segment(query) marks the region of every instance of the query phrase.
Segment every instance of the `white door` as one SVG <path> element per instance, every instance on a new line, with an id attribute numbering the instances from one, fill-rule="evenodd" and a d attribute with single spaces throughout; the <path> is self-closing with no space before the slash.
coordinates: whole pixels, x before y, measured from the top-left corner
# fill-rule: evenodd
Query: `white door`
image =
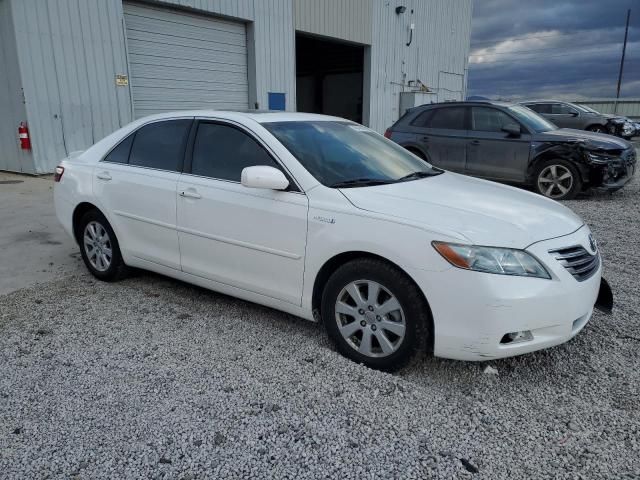
<path id="1" fill-rule="evenodd" d="M 180 270 L 180 258 L 176 224 L 176 189 L 182 166 L 186 141 L 193 119 L 180 119 L 157 122 L 145 125 L 125 139 L 100 162 L 94 171 L 94 192 L 111 221 L 124 254 Z"/>
<path id="2" fill-rule="evenodd" d="M 278 191 L 246 188 L 239 183 L 243 167 L 258 165 L 269 165 L 281 168 L 260 143 L 246 131 L 224 123 L 201 121 L 197 127 L 192 156 L 188 159 L 186 169 L 191 174 L 183 173 L 178 184 L 178 231 L 183 271 L 300 306 L 301 301 L 306 241 L 308 204 L 306 195 L 299 191 Z"/>
<path id="3" fill-rule="evenodd" d="M 248 105 L 248 78 L 246 29 L 245 24 L 163 7 L 131 3 L 124 3 L 124 8 L 131 86 L 135 117 L 138 118 L 155 113 L 189 109 L 246 109 Z"/>

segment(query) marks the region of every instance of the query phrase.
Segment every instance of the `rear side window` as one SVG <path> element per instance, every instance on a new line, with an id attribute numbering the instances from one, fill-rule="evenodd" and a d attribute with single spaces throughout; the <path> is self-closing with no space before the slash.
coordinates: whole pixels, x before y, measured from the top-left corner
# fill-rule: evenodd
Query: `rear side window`
<path id="1" fill-rule="evenodd" d="M 131 148 L 135 134 L 131 134 L 123 140 L 114 148 L 111 151 L 104 159 L 104 161 L 115 163 L 121 163 L 126 164 L 129 160 L 129 156 Z"/>
<path id="2" fill-rule="evenodd" d="M 443 108 L 435 109 L 432 115 L 426 125 L 427 128 L 440 129 L 465 130 L 465 107 L 449 107 Z"/>
<path id="3" fill-rule="evenodd" d="M 200 123 L 195 138 L 192 160 L 191 173 L 195 175 L 225 180 L 240 182 L 242 170 L 246 167 L 267 165 L 280 169 L 278 165 L 260 144 L 250 136 L 237 128 L 225 125 L 213 123 Z"/>
<path id="4" fill-rule="evenodd" d="M 549 114 L 551 113 L 551 105 L 549 104 L 528 104 L 527 107 L 538 113 Z"/>
<path id="5" fill-rule="evenodd" d="M 428 126 L 433 115 L 435 112 L 434 108 L 423 112 L 416 117 L 411 123 L 412 126 L 419 127 L 426 127 Z"/>
<path id="6" fill-rule="evenodd" d="M 185 145 L 192 119 L 183 120 L 169 120 L 150 124 L 142 127 L 135 134 L 128 162 L 132 165 L 170 171 L 181 171 Z"/>
<path id="7" fill-rule="evenodd" d="M 493 108 L 481 107 L 472 107 L 472 128 L 474 131 L 495 132 L 501 132 L 503 127 L 508 124 L 517 124 L 517 122 L 504 112 Z"/>

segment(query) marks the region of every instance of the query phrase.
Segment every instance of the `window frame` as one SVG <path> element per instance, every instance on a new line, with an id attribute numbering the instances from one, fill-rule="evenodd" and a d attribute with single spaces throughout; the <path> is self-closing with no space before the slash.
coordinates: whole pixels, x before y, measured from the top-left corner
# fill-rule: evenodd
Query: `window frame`
<path id="1" fill-rule="evenodd" d="M 107 151 L 97 163 L 106 163 L 112 165 L 121 165 L 129 167 L 146 169 L 150 170 L 180 174 L 184 173 L 185 161 L 185 153 L 195 125 L 194 117 L 175 117 L 156 119 L 145 123 L 139 126 L 122 138 Z M 131 151 L 135 142 L 135 137 L 140 130 L 145 127 L 153 124 L 167 122 L 177 120 L 188 120 L 192 123 L 190 123 L 186 137 L 181 147 L 182 153 L 177 170 L 171 170 L 139 165 L 134 165 L 130 163 Z M 129 151 L 126 163 L 115 162 L 111 162 L 105 159 L 112 153 L 111 152 L 132 136 L 131 146 L 129 147 Z"/>
<path id="2" fill-rule="evenodd" d="M 182 174 L 205 179 L 236 184 L 242 184 L 238 181 L 208 176 L 199 175 L 192 173 L 193 154 L 194 152 L 196 135 L 200 124 L 214 124 L 236 129 L 248 136 L 258 144 L 266 153 L 285 176 L 289 182 L 289 186 L 283 192 L 304 194 L 304 192 L 291 173 L 268 145 L 256 134 L 244 126 L 231 120 L 211 118 L 195 118 L 188 139 L 184 158 Z"/>

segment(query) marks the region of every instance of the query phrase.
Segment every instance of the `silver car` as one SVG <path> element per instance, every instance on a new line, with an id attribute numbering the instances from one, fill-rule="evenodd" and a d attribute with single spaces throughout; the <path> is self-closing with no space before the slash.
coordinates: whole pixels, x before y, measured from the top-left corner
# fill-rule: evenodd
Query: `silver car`
<path id="1" fill-rule="evenodd" d="M 625 117 L 609 114 L 604 114 L 584 105 L 580 105 L 572 103 L 554 100 L 539 100 L 535 101 L 529 101 L 520 103 L 541 115 L 556 125 L 561 128 L 570 128 L 590 131 L 600 133 L 606 133 L 627 139 L 634 135 L 635 129 Z"/>

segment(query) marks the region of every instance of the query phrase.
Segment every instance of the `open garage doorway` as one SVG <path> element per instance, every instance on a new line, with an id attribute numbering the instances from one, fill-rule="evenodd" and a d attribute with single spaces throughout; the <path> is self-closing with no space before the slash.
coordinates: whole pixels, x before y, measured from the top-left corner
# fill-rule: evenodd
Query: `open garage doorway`
<path id="1" fill-rule="evenodd" d="M 296 33 L 296 87 L 297 111 L 333 115 L 349 119 L 363 124 L 363 76 L 365 47 L 356 45 L 323 39 Z"/>

